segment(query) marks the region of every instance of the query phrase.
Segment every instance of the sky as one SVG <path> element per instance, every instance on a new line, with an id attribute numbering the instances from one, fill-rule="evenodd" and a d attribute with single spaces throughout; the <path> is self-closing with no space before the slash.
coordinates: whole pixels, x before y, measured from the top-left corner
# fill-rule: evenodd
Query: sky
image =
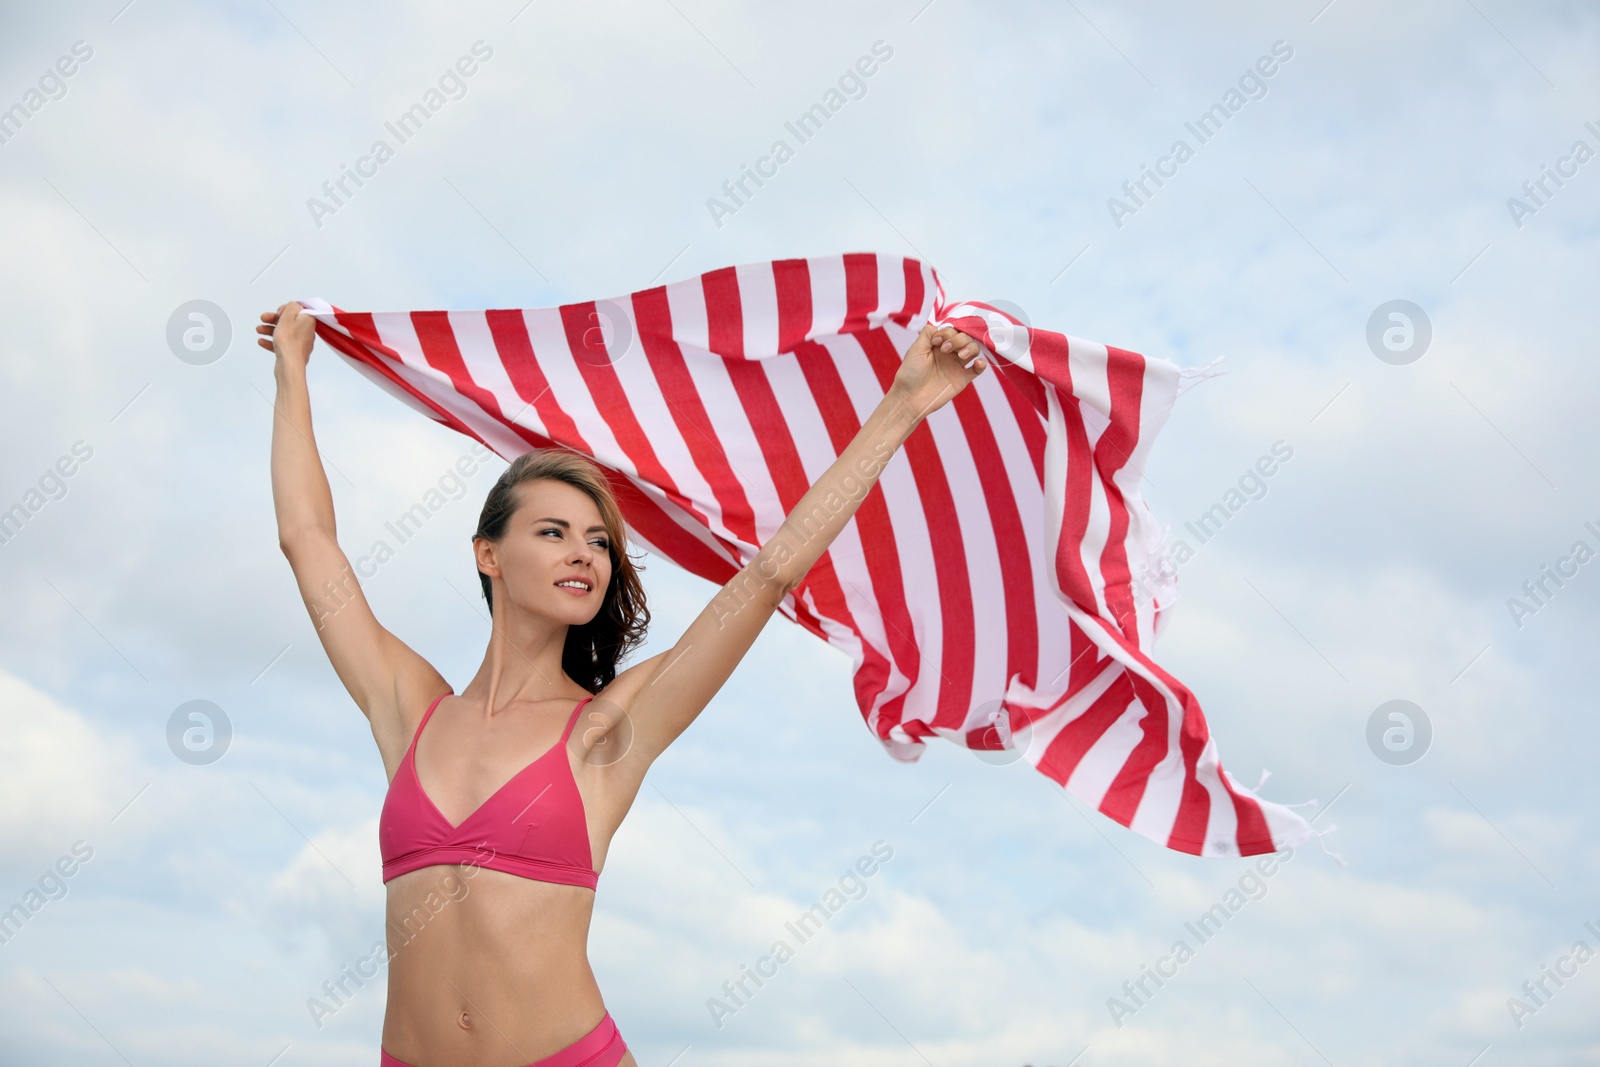
<path id="1" fill-rule="evenodd" d="M 1090 810 L 1022 762 L 998 767 L 946 742 L 897 764 L 861 725 L 844 655 L 779 617 L 690 730 L 656 763 L 609 852 L 589 947 L 604 1000 L 642 1065 L 912 1067 L 1367 1064 L 1418 1067 L 1600 1064 L 1600 789 L 1595 780 L 1600 501 L 1594 424 L 1600 200 L 1600 16 L 1591 5 L 1474 0 L 1112 5 L 910 0 L 781 6 L 699 0 L 318 5 L 299 0 L 215 4 L 112 1 L 1 7 L 0 514 L 0 694 L 0 907 L 27 914 L 0 930 L 0 1064 L 357 1065 L 375 1061 L 385 1000 L 381 973 L 320 1020 L 307 1003 L 383 936 L 376 821 L 386 782 L 369 730 L 324 657 L 276 540 L 268 473 L 273 358 L 252 344 L 259 312 L 311 296 L 363 311 L 531 307 L 608 297 L 732 264 L 860 250 L 909 255 L 936 266 L 952 299 L 1008 300 L 1039 326 L 1221 373 L 1184 394 L 1155 444 L 1143 491 L 1155 516 L 1191 548 L 1155 659 L 1199 696 L 1226 767 L 1274 801 L 1316 800 L 1327 842 L 1262 862 L 1175 854 Z M 417 415 L 318 345 L 309 367 L 314 422 L 347 551 L 360 550 L 469 454 L 472 442 Z M 502 459 L 492 458 L 365 587 L 379 619 L 461 688 L 487 645 L 468 540 Z M 876 847 L 878 873 L 738 1011 L 717 1018 L 708 1003 Z M 643 572 L 654 618 L 644 656 L 669 647 L 715 590 L 655 558 Z M 785 130 L 868 55 L 882 60 L 822 130 L 802 144 Z M 217 710 L 212 762 L 196 763 L 168 726 L 192 700 Z M 722 190 L 783 138 L 794 148 L 773 178 L 736 206 Z M 444 103 L 403 141 L 387 128 L 433 89 Z M 192 301 L 211 308 L 199 356 L 181 338 Z M 358 164 L 373 174 L 334 204 L 322 187 Z M 1185 527 L 1220 502 L 1231 517 L 1203 543 Z M 1218 903 L 1230 918 L 1202 939 L 1190 927 Z M 1218 103 L 1229 117 L 1200 138 L 1189 128 Z"/>

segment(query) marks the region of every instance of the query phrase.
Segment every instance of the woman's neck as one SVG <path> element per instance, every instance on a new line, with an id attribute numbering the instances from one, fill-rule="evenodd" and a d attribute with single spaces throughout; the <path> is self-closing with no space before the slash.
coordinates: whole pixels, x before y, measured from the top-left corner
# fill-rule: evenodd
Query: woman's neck
<path id="1" fill-rule="evenodd" d="M 488 647 L 478 672 L 459 695 L 483 706 L 486 715 L 495 715 L 517 700 L 533 701 L 574 698 L 576 685 L 565 674 L 562 663 L 568 626 L 497 602 Z"/>

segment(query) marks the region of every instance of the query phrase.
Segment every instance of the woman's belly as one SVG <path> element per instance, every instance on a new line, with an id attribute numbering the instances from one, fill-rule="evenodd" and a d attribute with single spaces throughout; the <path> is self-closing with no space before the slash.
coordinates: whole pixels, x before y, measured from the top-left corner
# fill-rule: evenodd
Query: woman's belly
<path id="1" fill-rule="evenodd" d="M 584 1035 L 600 1020 L 605 1009 L 585 952 L 595 892 L 584 887 L 539 882 L 491 870 L 452 865 L 421 868 L 387 883 L 388 999 L 382 1041 L 389 1054 L 418 1067 L 448 1064 L 475 1067 L 519 1067 L 561 1049 Z"/>

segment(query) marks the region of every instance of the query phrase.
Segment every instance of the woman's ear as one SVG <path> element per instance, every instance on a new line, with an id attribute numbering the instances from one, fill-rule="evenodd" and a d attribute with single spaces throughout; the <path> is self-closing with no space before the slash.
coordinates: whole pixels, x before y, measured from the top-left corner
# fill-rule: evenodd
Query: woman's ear
<path id="1" fill-rule="evenodd" d="M 485 538 L 480 538 L 473 541 L 475 557 L 479 572 L 492 578 L 501 576 L 497 561 L 495 557 L 495 548 L 494 543 Z"/>

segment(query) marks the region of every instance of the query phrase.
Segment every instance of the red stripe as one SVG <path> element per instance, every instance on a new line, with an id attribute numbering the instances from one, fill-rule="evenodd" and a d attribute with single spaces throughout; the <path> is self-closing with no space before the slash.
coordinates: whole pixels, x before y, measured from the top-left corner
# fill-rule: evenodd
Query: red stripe
<path id="1" fill-rule="evenodd" d="M 903 444 L 917 486 L 933 554 L 941 620 L 941 684 L 938 689 L 934 726 L 953 730 L 963 726 L 971 705 L 974 668 L 974 608 L 963 540 L 950 487 L 931 429 L 923 421 Z M 859 336 L 883 388 L 887 391 L 902 360 L 883 330 L 874 330 Z"/>
<path id="2" fill-rule="evenodd" d="M 555 442 L 594 458 L 594 452 L 569 414 L 561 408 L 539 366 L 521 311 L 487 311 L 486 319 L 500 359 L 521 399 L 532 401 L 542 423 L 551 431 Z M 630 481 L 629 476 L 601 463 L 627 521 L 647 540 L 693 573 L 722 584 L 735 572 L 727 561 L 683 528 L 681 524 Z M 441 360 L 448 360 L 453 352 L 456 364 L 460 362 L 452 332 L 430 319 L 426 325 L 417 325 L 419 338 L 427 328 L 430 342 Z M 562 355 L 572 359 L 571 350 Z"/>
<path id="3" fill-rule="evenodd" d="M 1049 743 L 1036 766 L 1038 770 L 1064 786 L 1092 746 L 1124 713 L 1133 697 L 1133 687 L 1128 673 L 1124 670 L 1087 709 L 1063 727 Z"/>
<path id="4" fill-rule="evenodd" d="M 995 534 L 1001 573 L 1001 596 L 1004 606 L 1007 647 L 1006 676 L 1008 684 L 1013 674 L 1030 690 L 1037 685 L 1038 633 L 1034 583 L 1030 558 L 1025 549 L 1027 541 L 1004 460 L 982 404 L 973 387 L 968 387 L 951 402 L 961 420 Z M 1017 550 L 1009 551 L 1007 546 L 1017 546 Z"/>
<path id="5" fill-rule="evenodd" d="M 550 385 L 539 364 L 528 331 L 524 313 L 516 310 L 491 310 L 484 313 L 497 355 L 520 399 L 533 404 L 540 422 L 554 439 L 588 455 L 593 455 L 593 450 L 581 434 L 576 424 L 554 397 Z"/>
<path id="6" fill-rule="evenodd" d="M 997 356 L 992 363 L 1015 415 L 1039 481 L 1043 486 L 1043 455 L 1047 438 L 1048 408 L 1045 382 L 1003 356 Z M 994 348 L 986 319 L 978 314 L 948 320 L 958 329 L 978 339 L 993 352 Z M 1030 330 L 1030 354 L 1036 342 L 1043 342 L 1047 359 L 1051 359 L 1055 352 L 1065 353 L 1068 343 L 1063 334 Z"/>
<path id="7" fill-rule="evenodd" d="M 1041 390 L 1038 406 L 1027 398 L 1028 387 L 1041 388 L 1039 380 L 1003 358 L 998 358 L 992 368 L 1013 415 L 1027 454 L 1033 466 L 1037 482 L 1042 490 L 1044 483 L 1044 455 L 1047 442 L 1048 411 Z"/>
<path id="8" fill-rule="evenodd" d="M 675 481 L 659 459 L 636 415 L 612 363 L 613 358 L 625 358 L 625 353 L 615 357 L 607 351 L 602 331 L 597 324 L 600 317 L 593 302 L 560 306 L 559 311 L 568 345 L 598 413 L 612 433 L 618 445 L 642 481 L 658 488 L 675 504 L 688 511 L 704 524 L 704 517 L 680 491 Z"/>
<path id="9" fill-rule="evenodd" d="M 410 319 L 418 340 L 423 357 L 432 368 L 443 371 L 449 378 L 453 389 L 462 396 L 470 400 L 489 416 L 504 424 L 509 424 L 497 398 L 488 390 L 480 386 L 474 381 L 463 360 L 450 321 L 448 312 L 411 312 Z"/>
<path id="10" fill-rule="evenodd" d="M 870 316 L 880 305 L 878 286 L 878 257 L 874 254 L 857 253 L 842 256 L 845 277 L 846 309 L 844 320 L 838 332 L 843 333 L 859 333 L 870 328 Z"/>
<path id="11" fill-rule="evenodd" d="M 903 718 L 904 690 L 884 702 L 873 717 L 873 703 L 893 683 L 892 661 L 906 679 L 906 690 L 915 683 L 920 671 L 920 652 L 910 635 L 913 629 L 908 611 L 899 556 L 886 499 L 880 487 L 874 486 L 854 515 L 872 590 L 872 604 L 883 620 L 889 660 L 859 631 L 863 660 L 854 680 L 859 708 L 881 739 Z M 828 348 L 810 341 L 798 345 L 794 353 L 830 437 L 835 454 L 840 454 L 860 431 L 861 423 Z M 808 262 L 804 260 L 789 260 L 775 265 L 774 275 L 779 313 L 779 337 L 805 336 L 814 315 Z"/>
<path id="12" fill-rule="evenodd" d="M 1123 676 L 1139 687 L 1140 704 L 1150 711 L 1160 709 L 1159 717 L 1164 720 L 1170 706 L 1149 681 L 1153 677 L 1173 693 L 1183 711 L 1179 746 L 1185 769 L 1185 781 L 1167 847 L 1200 855 L 1208 822 L 1210 794 L 1198 780 L 1198 760 L 1209 738 L 1209 730 L 1201 708 L 1191 692 L 1157 664 L 1132 640 L 1106 624 L 1103 633 L 1135 659 L 1135 668 L 1123 668 Z M 1219 762 L 1215 772 L 1220 785 L 1232 800 L 1239 826 L 1235 839 L 1242 856 L 1277 850 L 1258 802 L 1236 792 L 1222 773 Z M 1133 812 L 1118 805 L 1115 811 L 1102 809 L 1127 826 Z M 1162 723 L 1162 745 L 1164 750 L 1166 723 Z M 1126 820 L 1118 813 L 1126 811 Z"/>
<path id="13" fill-rule="evenodd" d="M 1130 825 L 1147 786 L 1150 773 L 1165 757 L 1168 749 L 1167 733 L 1170 713 L 1166 702 L 1146 681 L 1125 668 L 1123 677 L 1128 678 L 1132 686 L 1136 703 L 1143 708 L 1144 714 L 1138 722 L 1143 736 L 1127 756 L 1108 787 L 1098 808 L 1124 825 Z"/>
<path id="14" fill-rule="evenodd" d="M 1233 802 L 1238 825 L 1235 840 L 1241 856 L 1261 854 L 1278 850 L 1278 845 L 1273 842 L 1269 825 L 1259 803 L 1228 788 L 1228 792 Z M 1220 762 L 1217 769 L 1220 776 Z"/>
<path id="15" fill-rule="evenodd" d="M 1193 693 L 1135 648 L 1133 652 L 1139 664 L 1174 695 L 1183 715 L 1179 737 L 1179 751 L 1184 765 L 1184 782 L 1167 845 L 1175 850 L 1201 854 L 1209 821 L 1211 794 L 1197 778 L 1198 761 L 1209 739 L 1207 725 Z M 1150 700 L 1160 701 L 1165 708 L 1168 702 L 1154 686 L 1140 678 Z M 1242 831 L 1260 821 L 1259 811 L 1253 815 L 1246 813 L 1240 818 L 1239 825 Z M 1226 792 L 1233 793 L 1218 767 L 1218 776 Z M 1136 643 L 1123 639 L 1124 648 Z M 1274 851 L 1274 846 L 1256 851 Z M 1237 811 L 1240 798 L 1235 797 Z"/>
<path id="16" fill-rule="evenodd" d="M 493 447 L 476 432 L 447 409 L 416 389 L 393 369 L 393 365 L 401 362 L 397 353 L 383 344 L 370 314 L 339 312 L 336 316 L 338 327 L 318 321 L 315 328 L 319 336 L 347 357 L 371 368 L 393 385 L 436 414 L 437 421 L 480 442 L 493 451 Z M 538 435 L 518 427 L 511 428 L 526 440 L 535 441 L 543 440 Z"/>
<path id="17" fill-rule="evenodd" d="M 870 673 L 858 680 L 858 687 L 871 680 L 870 695 L 860 703 L 864 715 L 869 713 L 875 696 L 884 692 L 892 682 L 891 661 L 906 678 L 905 689 L 915 685 L 921 669 L 921 654 L 912 636 L 913 626 L 907 604 L 902 567 L 887 500 L 881 486 L 875 485 L 862 501 L 854 517 L 871 586 L 873 603 L 883 621 L 889 661 L 862 637 L 867 660 L 861 669 Z M 816 402 L 836 453 L 841 453 L 862 428 L 831 354 L 822 346 L 810 342 L 795 353 Z M 878 737 L 886 737 L 889 729 L 904 717 L 904 690 L 882 703 L 876 720 Z"/>
<path id="18" fill-rule="evenodd" d="M 813 328 L 813 314 L 810 283 L 809 261 L 804 259 L 777 260 L 772 264 L 778 316 L 777 349 L 778 353 L 788 353 L 807 341 Z"/>
<path id="19" fill-rule="evenodd" d="M 1167 847 L 1199 855 L 1204 846 L 1209 819 L 1211 799 L 1209 792 L 1196 776 L 1198 762 L 1207 742 L 1204 720 L 1200 718 L 1198 731 L 1194 727 L 1199 710 L 1189 690 L 1178 686 L 1175 691 L 1183 711 L 1183 724 L 1180 730 L 1179 749 L 1184 768 L 1184 779 L 1178 807 L 1167 841 Z M 1244 828 L 1246 820 L 1240 819 L 1240 829 Z M 1150 686 L 1153 696 L 1160 698 Z"/>
<path id="20" fill-rule="evenodd" d="M 740 478 L 734 472 L 690 372 L 681 348 L 673 338 L 670 305 L 665 286 L 634 294 L 633 305 L 639 337 L 657 383 L 697 467 L 715 495 L 726 527 L 734 536 L 750 545 L 758 545 L 754 514 Z"/>
<path id="21" fill-rule="evenodd" d="M 1095 446 L 1095 460 L 1110 510 L 1109 532 L 1098 563 L 1107 611 L 1124 634 L 1138 641 L 1137 619 L 1126 546 L 1129 517 L 1126 500 L 1113 478 L 1127 463 L 1136 447 L 1140 428 L 1142 396 L 1146 372 L 1142 356 L 1119 349 L 1109 348 L 1107 377 L 1111 402 L 1110 419 Z"/>
<path id="22" fill-rule="evenodd" d="M 1058 345 L 1056 336 L 1036 335 L 1031 350 L 1037 368 L 1065 396 L 1061 405 L 1066 440 L 1065 481 L 1063 488 L 1059 538 L 1053 549 L 1056 578 L 1062 593 L 1088 614 L 1098 616 L 1100 612 L 1091 579 L 1079 553 L 1088 529 L 1093 487 L 1092 455 L 1081 411 L 1071 400 L 1071 376 L 1064 339 Z"/>
<path id="23" fill-rule="evenodd" d="M 723 354 L 728 374 L 752 427 L 757 428 L 757 438 L 785 514 L 790 512 L 810 487 L 796 446 L 760 362 L 744 360 L 742 304 L 735 270 L 727 268 L 702 275 L 712 350 Z M 846 606 L 840 582 L 828 553 L 822 554 L 792 597 L 797 617 L 808 620 L 815 632 L 822 633 L 820 622 L 800 598 L 801 589 L 811 592 L 823 614 L 859 633 Z"/>
<path id="24" fill-rule="evenodd" d="M 1080 691 L 1093 681 L 1104 670 L 1113 658 L 1109 653 L 1101 654 L 1098 645 L 1078 623 L 1069 621 L 1070 669 L 1067 692 L 1070 696 Z"/>
<path id="25" fill-rule="evenodd" d="M 909 327 L 913 322 L 917 322 L 919 327 L 930 309 L 925 309 L 926 289 L 921 262 L 902 257 L 901 263 L 904 280 L 905 297 L 900 310 L 889 317 L 903 327 Z"/>
<path id="26" fill-rule="evenodd" d="M 1179 747 L 1184 759 L 1185 781 L 1168 847 L 1197 853 L 1204 844 L 1211 800 L 1210 794 L 1198 780 L 1198 760 L 1211 736 L 1203 712 L 1194 694 L 1141 651 L 1135 651 L 1137 660 L 1174 695 L 1183 710 Z M 1218 763 L 1216 770 L 1218 780 L 1233 802 L 1237 824 L 1235 842 L 1242 856 L 1277 851 L 1268 825 L 1258 802 L 1237 792 L 1229 783 Z"/>

